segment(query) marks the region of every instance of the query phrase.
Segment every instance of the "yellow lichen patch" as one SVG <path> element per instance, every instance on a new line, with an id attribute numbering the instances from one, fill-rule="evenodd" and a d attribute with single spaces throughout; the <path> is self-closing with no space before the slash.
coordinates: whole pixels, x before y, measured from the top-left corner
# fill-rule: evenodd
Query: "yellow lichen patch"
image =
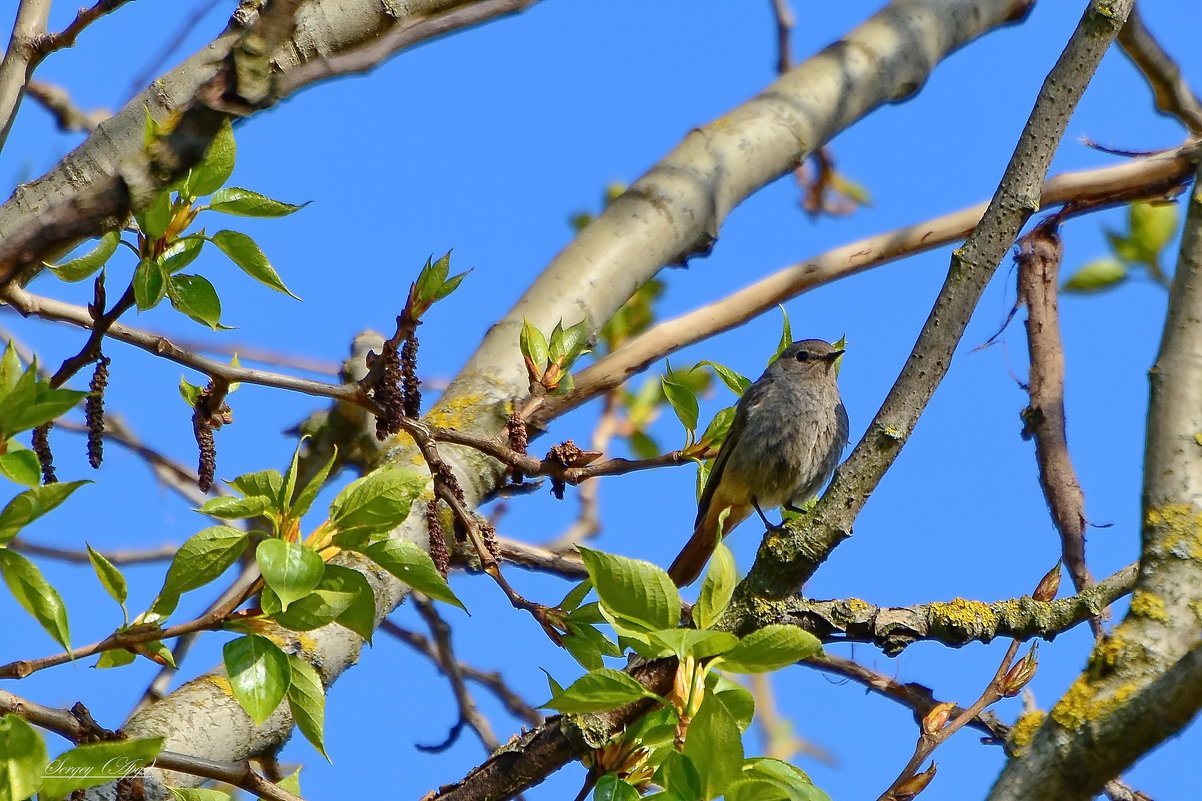
<path id="1" fill-rule="evenodd" d="M 1188 606 L 1198 620 L 1202 622 L 1202 601 L 1195 600 L 1189 602 Z"/>
<path id="2" fill-rule="evenodd" d="M 476 419 L 481 410 L 489 404 L 483 396 L 472 393 L 468 393 L 462 396 L 452 398 L 444 402 L 440 401 L 425 417 L 425 422 L 437 427 L 446 428 L 455 428 L 461 430 L 468 430 Z"/>
<path id="3" fill-rule="evenodd" d="M 1012 727 L 1009 734 L 1009 744 L 1015 756 L 1021 753 L 1030 743 L 1036 732 L 1043 723 L 1047 714 L 1042 710 L 1037 709 L 1025 713 L 1019 717 Z"/>
<path id="4" fill-rule="evenodd" d="M 209 674 L 200 678 L 201 681 L 206 681 L 214 685 L 230 698 L 235 698 L 232 688 L 227 677 L 221 675 Z"/>
<path id="5" fill-rule="evenodd" d="M 994 629 L 998 622 L 998 617 L 987 603 L 960 598 L 956 598 L 951 601 L 931 603 L 929 607 L 930 618 L 933 625 L 967 630 L 979 627 Z"/>
<path id="6" fill-rule="evenodd" d="M 1159 541 L 1157 550 L 1163 553 L 1173 552 L 1184 546 L 1190 558 L 1202 559 L 1202 513 L 1193 504 L 1179 503 L 1152 507 L 1147 510 L 1145 517 L 1145 528 L 1151 531 L 1153 537 Z"/>
<path id="7" fill-rule="evenodd" d="M 298 632 L 296 635 L 296 641 L 304 653 L 312 653 L 316 651 L 317 645 L 316 639 L 307 632 Z"/>
<path id="8" fill-rule="evenodd" d="M 1125 683 L 1108 690 L 1103 687 L 1097 687 L 1086 673 L 1079 677 L 1052 709 L 1051 716 L 1056 723 L 1069 730 L 1077 730 L 1100 719 L 1115 709 L 1124 705 L 1138 687 L 1134 682 Z"/>
<path id="9" fill-rule="evenodd" d="M 871 609 L 872 605 L 858 598 L 847 598 L 844 604 L 849 614 L 856 615 L 861 615 Z"/>
<path id="10" fill-rule="evenodd" d="M 1130 605 L 1130 614 L 1168 624 L 1170 620 L 1164 600 L 1158 596 L 1145 590 L 1137 590 L 1133 593 Z"/>

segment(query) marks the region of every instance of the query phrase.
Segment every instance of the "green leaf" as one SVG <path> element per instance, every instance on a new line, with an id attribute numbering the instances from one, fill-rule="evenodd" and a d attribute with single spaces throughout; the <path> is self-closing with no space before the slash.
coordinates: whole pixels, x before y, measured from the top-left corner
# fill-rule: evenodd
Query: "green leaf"
<path id="1" fill-rule="evenodd" d="M 353 597 L 351 603 L 334 619 L 337 623 L 351 630 L 370 644 L 374 630 L 376 613 L 375 596 L 370 584 L 364 575 L 356 570 L 335 564 L 327 564 L 320 588 L 334 591 L 350 593 Z"/>
<path id="2" fill-rule="evenodd" d="M 408 517 L 413 502 L 427 486 L 429 478 L 412 470 L 393 466 L 389 466 L 374 471 L 346 486 L 330 504 L 329 524 L 331 528 L 341 532 L 358 531 L 374 534 L 383 534 L 397 527 Z"/>
<path id="3" fill-rule="evenodd" d="M 82 256 L 59 265 L 45 264 L 60 279 L 66 282 L 77 282 L 89 277 L 101 268 L 111 257 L 120 243 L 121 231 L 111 231 L 104 234 L 94 248 Z"/>
<path id="4" fill-rule="evenodd" d="M 697 659 L 704 659 L 726 652 L 737 645 L 739 639 L 734 635 L 726 632 L 681 628 L 647 632 L 647 639 L 665 650 L 656 656 L 674 655 L 681 659 L 691 656 Z"/>
<path id="5" fill-rule="evenodd" d="M 314 667 L 298 657 L 289 655 L 288 660 L 291 670 L 291 681 L 287 694 L 290 708 L 297 726 L 309 742 L 329 761 L 329 757 L 324 748 L 324 689 L 321 679 Z"/>
<path id="6" fill-rule="evenodd" d="M 110 562 L 104 555 L 94 549 L 89 544 L 85 543 L 89 559 L 100 582 L 109 595 L 124 609 L 128 594 L 127 585 L 124 577 L 115 565 Z"/>
<path id="7" fill-rule="evenodd" d="M 157 240 L 163 237 L 172 219 L 172 213 L 170 193 L 167 189 L 162 189 L 155 195 L 150 204 L 138 211 L 134 215 L 140 230 L 148 239 Z"/>
<path id="8" fill-rule="evenodd" d="M 317 495 L 325 483 L 337 459 L 336 450 L 326 462 L 295 497 L 290 512 L 293 517 L 298 519 L 308 512 Z"/>
<path id="9" fill-rule="evenodd" d="M 698 363 L 693 369 L 703 366 L 708 366 L 713 369 L 715 373 L 727 388 L 739 398 L 752 383 L 749 378 L 719 363 L 707 360 Z"/>
<path id="10" fill-rule="evenodd" d="M 1087 264 L 1070 277 L 1062 286 L 1062 290 L 1076 292 L 1093 292 L 1106 289 L 1124 280 L 1127 276 L 1127 268 L 1117 260 L 1109 258 L 1095 260 Z"/>
<path id="11" fill-rule="evenodd" d="M 707 696 L 689 726 L 683 752 L 697 769 L 703 790 L 702 798 L 708 799 L 717 798 L 733 780 L 739 777 L 743 763 L 743 746 L 739 729 L 733 717 L 723 704 L 711 696 Z"/>
<path id="12" fill-rule="evenodd" d="M 285 695 L 291 683 L 291 668 L 287 657 L 277 645 L 265 637 L 253 633 L 225 643 L 223 650 L 223 660 L 234 696 L 256 725 L 262 725 L 274 712 Z"/>
<path id="13" fill-rule="evenodd" d="M 725 440 L 735 417 L 735 407 L 727 407 L 716 414 L 698 440 L 698 444 L 706 444 L 712 447 L 719 447 Z"/>
<path id="14" fill-rule="evenodd" d="M 285 285 L 257 244 L 248 236 L 237 231 L 223 230 L 213 235 L 210 240 L 242 270 L 256 280 L 273 289 L 299 300 Z"/>
<path id="15" fill-rule="evenodd" d="M 394 576 L 430 598 L 452 604 L 466 611 L 466 608 L 449 587 L 446 580 L 438 571 L 428 553 L 412 543 L 390 538 L 373 543 L 362 550 L 365 555 Z"/>
<path id="16" fill-rule="evenodd" d="M 190 265 L 201 254 L 205 240 L 203 234 L 199 234 L 181 238 L 173 242 L 164 252 L 160 261 L 164 272 L 169 275 L 176 273 Z"/>
<path id="17" fill-rule="evenodd" d="M 687 799 L 703 799 L 703 792 L 700 777 L 697 769 L 689 758 L 683 754 L 673 750 L 668 752 L 664 760 L 659 767 L 656 774 L 656 781 L 667 790 L 672 793 L 672 798 Z"/>
<path id="18" fill-rule="evenodd" d="M 275 200 L 254 191 L 236 187 L 229 187 L 214 193 L 208 205 L 209 210 L 220 212 L 231 215 L 261 218 L 275 218 L 287 216 L 303 208 L 309 203 L 295 205 Z"/>
<path id="19" fill-rule="evenodd" d="M 91 481 L 82 480 L 71 482 L 60 482 L 43 486 L 36 486 L 22 492 L 12 499 L 0 513 L 0 545 L 8 543 L 28 524 L 51 511 L 62 503 L 76 490 Z"/>
<path id="20" fill-rule="evenodd" d="M 607 774 L 599 778 L 594 788 L 593 795 L 594 801 L 638 801 L 641 797 L 639 792 L 634 786 L 612 774 Z"/>
<path id="21" fill-rule="evenodd" d="M 710 672 L 707 678 L 707 692 L 723 703 L 734 719 L 740 731 L 745 732 L 750 726 L 754 717 L 755 707 L 755 699 L 751 692 L 741 685 L 716 672 Z"/>
<path id="22" fill-rule="evenodd" d="M 11 339 L 6 342 L 3 355 L 0 359 L 0 397 L 7 395 L 27 371 L 22 368 L 19 357 Z"/>
<path id="23" fill-rule="evenodd" d="M 563 329 L 561 324 L 557 324 L 548 347 L 548 356 L 552 362 L 560 365 L 562 369 L 567 370 L 577 358 L 589 349 L 589 340 L 590 332 L 587 320 L 582 320 L 567 329 Z"/>
<path id="24" fill-rule="evenodd" d="M 38 379 L 35 362 L 20 374 L 0 399 L 0 439 L 6 439 L 19 432 L 30 429 L 51 421 L 75 406 L 88 393 L 69 390 L 52 389 L 47 381 Z"/>
<path id="25" fill-rule="evenodd" d="M 233 797 L 228 793 L 211 789 L 195 788 L 166 787 L 177 801 L 235 801 Z"/>
<path id="26" fill-rule="evenodd" d="M 35 728 L 16 715 L 9 714 L 0 719 L 0 799 L 18 801 L 30 798 L 38 792 L 44 781 L 43 775 L 47 760 L 46 746 Z"/>
<path id="27" fill-rule="evenodd" d="M 309 631 L 333 623 L 350 609 L 357 599 L 354 592 L 319 589 L 291 603 L 286 610 L 281 610 L 281 603 L 269 586 L 262 593 L 262 605 L 264 612 L 280 625 L 294 631 Z"/>
<path id="28" fill-rule="evenodd" d="M 566 612 L 570 612 L 579 608 L 581 604 L 592 590 L 592 585 L 590 581 L 585 579 L 569 591 L 557 606 L 557 608 Z"/>
<path id="29" fill-rule="evenodd" d="M 201 275 L 177 274 L 168 277 L 166 287 L 167 294 L 173 307 L 193 320 L 214 330 L 220 330 L 221 303 L 216 291 L 212 284 Z"/>
<path id="30" fill-rule="evenodd" d="M 33 451 L 23 448 L 14 440 L 9 440 L 7 452 L 0 456 L 0 473 L 15 482 L 27 487 L 35 487 L 39 485 L 41 479 L 40 464 L 37 456 Z"/>
<path id="31" fill-rule="evenodd" d="M 59 755 L 44 768 L 44 780 L 39 797 L 44 801 L 66 797 L 75 791 L 104 784 L 119 779 L 136 775 L 139 770 L 149 765 L 162 750 L 163 737 L 84 744 L 71 749 Z"/>
<path id="32" fill-rule="evenodd" d="M 1128 216 L 1130 232 L 1129 240 L 1137 250 L 1140 262 L 1147 264 L 1156 263 L 1161 252 L 1168 244 L 1176 232 L 1178 224 L 1178 213 L 1176 205 L 1171 203 L 1153 203 L 1145 201 L 1138 201 L 1131 204 L 1128 209 Z"/>
<path id="33" fill-rule="evenodd" d="M 782 334 L 775 355 L 770 359 L 769 364 L 775 361 L 779 356 L 793 341 L 793 337 L 788 313 L 784 306 L 780 305 L 783 317 L 782 326 Z"/>
<path id="34" fill-rule="evenodd" d="M 648 435 L 644 431 L 638 430 L 631 434 L 629 442 L 631 449 L 636 457 L 642 459 L 652 458 L 660 454 L 660 449 L 657 443 Z"/>
<path id="35" fill-rule="evenodd" d="M 153 259 L 142 259 L 134 271 L 133 284 L 135 300 L 139 311 L 146 311 L 156 306 L 166 294 L 167 285 L 162 266 Z"/>
<path id="36" fill-rule="evenodd" d="M 790 764 L 777 759 L 765 757 L 758 757 L 745 760 L 743 778 L 770 784 L 783 794 L 781 797 L 790 801 L 832 801 L 825 792 L 813 785 L 812 780 L 804 771 Z M 754 796 L 744 795 L 740 797 L 748 801 L 753 801 Z"/>
<path id="37" fill-rule="evenodd" d="M 539 706 L 567 714 L 606 711 L 640 700 L 645 697 L 656 697 L 641 686 L 634 678 L 620 671 L 608 668 L 602 668 L 590 672 L 579 678 L 567 688 L 554 694 L 550 700 Z"/>
<path id="38" fill-rule="evenodd" d="M 698 422 L 699 410 L 697 398 L 693 391 L 688 387 L 664 375 L 661 379 L 661 385 L 665 396 L 680 422 L 690 434 L 696 430 Z"/>
<path id="39" fill-rule="evenodd" d="M 617 657 L 622 656 L 622 651 L 594 626 L 582 623 L 567 622 L 567 633 L 561 636 L 562 645 L 576 661 L 587 670 L 595 670 L 604 666 L 602 656 Z"/>
<path id="40" fill-rule="evenodd" d="M 433 301 L 437 301 L 443 299 L 448 296 L 456 290 L 471 270 L 469 270 L 451 277 L 443 282 L 443 284 L 436 291 Z"/>
<path id="41" fill-rule="evenodd" d="M 199 386 L 192 384 L 182 377 L 179 384 L 179 391 L 181 396 L 190 407 L 194 407 L 199 399 L 203 388 Z"/>
<path id="42" fill-rule="evenodd" d="M 821 642 L 813 635 L 797 627 L 780 624 L 770 624 L 742 638 L 737 646 L 724 654 L 718 666 L 724 670 L 737 673 L 756 673 L 773 671 L 795 663 L 821 651 Z"/>
<path id="43" fill-rule="evenodd" d="M 673 628 L 680 623 L 680 602 L 676 588 L 664 570 L 648 562 L 626 558 L 582 547 L 578 548 L 604 610 L 625 625 L 646 631 Z"/>
<path id="44" fill-rule="evenodd" d="M 519 340 L 520 350 L 523 356 L 527 357 L 540 374 L 545 370 L 549 362 L 549 352 L 546 338 L 540 330 L 536 328 L 527 320 L 523 318 L 523 326 Z"/>
<path id="45" fill-rule="evenodd" d="M 66 608 L 58 592 L 46 582 L 39 569 L 29 560 L 10 549 L 0 547 L 0 573 L 16 599 L 66 651 L 70 649 L 70 636 Z"/>
<path id="46" fill-rule="evenodd" d="M 259 517 L 265 515 L 269 511 L 275 511 L 275 499 L 265 496 L 257 495 L 243 498 L 228 496 L 219 496 L 210 499 L 196 512 L 221 519 L 246 519 Z"/>
<path id="47" fill-rule="evenodd" d="M 121 649 L 102 652 L 94 667 L 97 669 L 106 669 L 120 667 L 133 663 L 137 659 L 137 655 L 127 650 Z"/>
<path id="48" fill-rule="evenodd" d="M 733 596 L 733 592 L 738 580 L 733 554 L 724 543 L 719 542 L 714 551 L 702 585 L 697 603 L 693 610 L 693 618 L 701 629 L 710 629 L 721 618 Z"/>
<path id="49" fill-rule="evenodd" d="M 232 527 L 219 525 L 204 529 L 191 537 L 183 543 L 173 559 L 158 597 L 152 606 L 152 611 L 162 616 L 168 616 L 176 608 L 179 598 L 183 593 L 200 587 L 216 579 L 241 556 L 250 541 L 246 532 Z"/>
<path id="50" fill-rule="evenodd" d="M 293 773 L 285 777 L 275 784 L 281 788 L 297 796 L 303 796 L 301 789 L 299 779 L 300 768 L 298 767 Z"/>
<path id="51" fill-rule="evenodd" d="M 276 593 L 285 609 L 294 601 L 306 596 L 315 590 L 321 581 L 325 567 L 324 560 L 311 548 L 302 544 L 274 539 L 268 539 L 259 543 L 256 550 L 256 560 L 266 583 Z"/>
<path id="52" fill-rule="evenodd" d="M 231 122 L 225 120 L 209 147 L 204 158 L 190 170 L 187 181 L 187 192 L 192 198 L 212 194 L 223 186 L 232 173 L 236 158 L 236 149 Z"/>
<path id="53" fill-rule="evenodd" d="M 287 507 L 287 500 L 282 495 L 283 477 L 277 470 L 267 470 L 244 474 L 227 483 L 233 488 L 245 496 L 253 496 L 260 495 L 274 499 L 276 509 L 283 509 Z"/>

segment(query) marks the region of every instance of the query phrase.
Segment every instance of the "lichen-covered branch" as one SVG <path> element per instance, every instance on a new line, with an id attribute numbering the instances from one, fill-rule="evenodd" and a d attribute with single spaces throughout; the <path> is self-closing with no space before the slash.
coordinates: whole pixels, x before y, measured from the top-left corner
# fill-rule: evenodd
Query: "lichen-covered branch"
<path id="1" fill-rule="evenodd" d="M 1028 596 L 992 603 L 957 598 L 951 601 L 926 603 L 905 607 L 879 607 L 856 598 L 827 601 L 819 601 L 796 597 L 788 599 L 775 608 L 767 607 L 753 620 L 753 628 L 771 623 L 790 623 L 799 625 L 826 641 L 856 641 L 873 643 L 892 657 L 917 641 L 935 641 L 951 647 L 959 647 L 975 642 L 988 642 L 1000 636 L 1023 640 L 1034 638 L 1050 639 L 1099 614 L 1114 601 L 1130 592 L 1135 582 L 1137 566 L 1131 565 L 1071 597 L 1047 602 L 1038 601 Z"/>

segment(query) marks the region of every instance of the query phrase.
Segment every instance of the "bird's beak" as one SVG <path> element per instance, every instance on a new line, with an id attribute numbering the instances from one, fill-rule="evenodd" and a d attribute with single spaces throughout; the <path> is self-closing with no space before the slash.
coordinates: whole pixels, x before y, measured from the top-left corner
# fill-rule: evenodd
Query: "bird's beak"
<path id="1" fill-rule="evenodd" d="M 826 362 L 832 363 L 838 359 L 844 352 L 844 350 L 836 350 L 823 357 Z"/>

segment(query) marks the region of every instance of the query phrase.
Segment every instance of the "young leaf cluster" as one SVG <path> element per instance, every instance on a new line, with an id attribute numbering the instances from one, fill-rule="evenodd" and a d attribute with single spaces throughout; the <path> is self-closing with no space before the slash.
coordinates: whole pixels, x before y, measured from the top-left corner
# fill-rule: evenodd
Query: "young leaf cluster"
<path id="1" fill-rule="evenodd" d="M 1143 269 L 1156 282 L 1167 286 L 1168 280 L 1161 267 L 1161 256 L 1177 230 L 1180 216 L 1175 205 L 1140 201 L 1128 205 L 1127 223 L 1128 229 L 1125 234 L 1109 230 L 1105 231 L 1112 255 L 1090 261 L 1063 283 L 1062 290 L 1073 292 L 1095 292 L 1112 288 L 1129 278 L 1133 270 Z"/>
<path id="2" fill-rule="evenodd" d="M 577 359 L 591 348 L 588 321 L 583 320 L 565 329 L 560 321 L 554 328 L 549 338 L 525 319 L 519 340 L 520 350 L 526 366 L 532 391 L 537 387 L 539 392 L 554 394 L 564 394 L 573 388 L 573 380 L 569 371 Z"/>
<path id="3" fill-rule="evenodd" d="M 693 613 L 694 627 L 681 627 L 681 601 L 667 572 L 652 564 L 580 547 L 590 577 L 559 605 L 566 624 L 565 648 L 589 671 L 565 688 L 551 680 L 552 697 L 544 706 L 565 714 L 602 712 L 649 699 L 655 708 L 626 730 L 619 740 L 592 754 L 590 765 L 595 774 L 606 774 L 593 793 L 595 798 L 637 798 L 653 784 L 662 789 L 649 797 L 670 801 L 705 801 L 719 797 L 767 801 L 827 798 L 800 770 L 781 761 L 744 757 L 743 738 L 755 714 L 752 694 L 718 672 L 755 673 L 778 670 L 820 651 L 818 639 L 796 627 L 773 624 L 742 638 L 716 628 L 731 599 L 737 579 L 731 551 L 720 545 L 709 568 Z M 672 692 L 665 699 L 650 692 L 628 673 L 603 666 L 603 658 L 618 656 L 627 648 L 646 659 L 675 658 L 678 665 Z M 616 633 L 616 644 L 596 627 L 606 623 Z M 596 592 L 596 602 L 583 603 L 591 590 Z"/>
<path id="4" fill-rule="evenodd" d="M 138 257 L 130 287 L 138 311 L 150 310 L 167 298 L 174 309 L 212 330 L 227 328 L 220 323 L 221 301 L 213 284 L 202 275 L 183 272 L 200 256 L 205 243 L 212 243 L 237 267 L 261 284 L 295 298 L 257 243 L 249 236 L 238 231 L 223 229 L 209 236 L 204 229 L 189 232 L 200 212 L 209 211 L 235 216 L 261 218 L 283 217 L 299 210 L 305 206 L 285 203 L 241 187 L 224 187 L 234 168 L 236 149 L 231 124 L 227 121 L 213 140 L 205 158 L 174 183 L 157 193 L 148 204 L 134 211 L 137 227 L 135 243 L 123 242 L 118 231 L 106 232 L 92 250 L 77 258 L 58 265 L 46 265 L 60 279 L 70 282 L 85 280 L 101 270 L 113 256 L 119 244 L 126 244 Z M 147 113 L 145 139 L 147 149 L 166 131 Z M 207 195 L 208 203 L 200 202 Z"/>

